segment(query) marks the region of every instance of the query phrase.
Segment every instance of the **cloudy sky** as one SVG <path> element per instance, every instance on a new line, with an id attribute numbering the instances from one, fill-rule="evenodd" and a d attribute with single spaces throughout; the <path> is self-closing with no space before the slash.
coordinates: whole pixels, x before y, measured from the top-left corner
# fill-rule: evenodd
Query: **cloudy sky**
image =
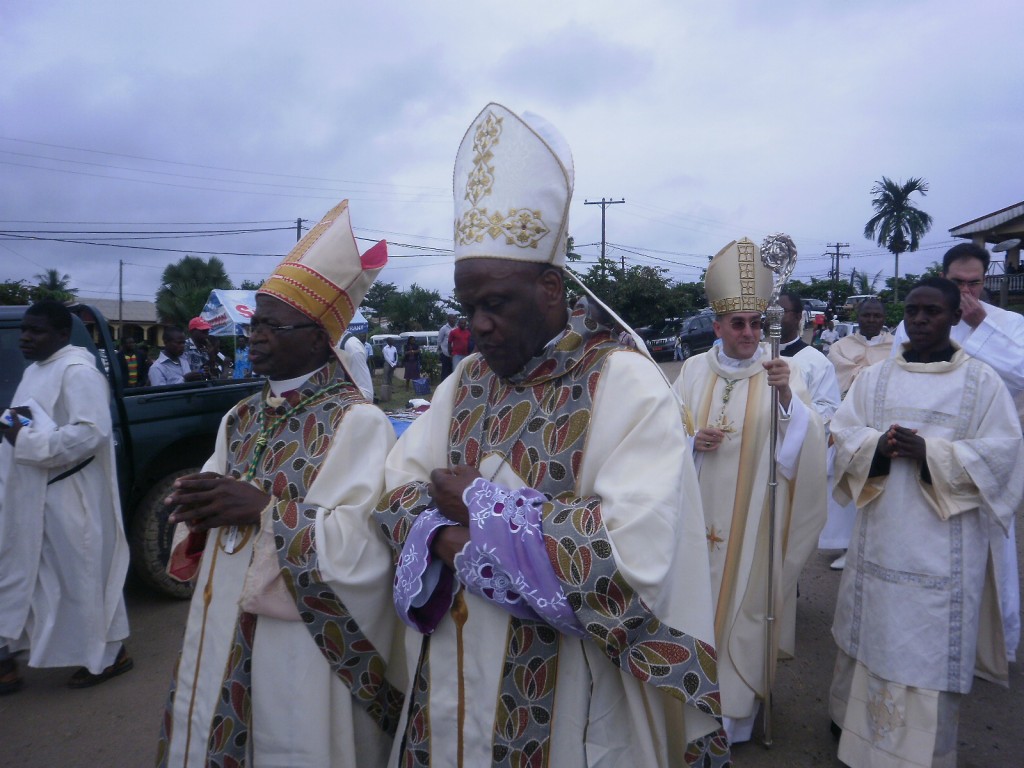
<path id="1" fill-rule="evenodd" d="M 584 200 L 626 199 L 606 212 L 609 257 L 666 268 L 675 280 L 694 281 L 708 257 L 733 238 L 788 231 L 800 250 L 797 277 L 828 276 L 828 244 L 850 243 L 841 271 L 892 272 L 892 257 L 862 236 L 875 179 L 925 177 L 931 190 L 919 203 L 935 220 L 920 252 L 902 257 L 901 271 L 920 273 L 950 246 L 949 228 L 1024 199 L 1019 178 L 1024 157 L 1024 74 L 1019 47 L 1024 5 L 988 0 L 795 0 L 495 2 L 360 3 L 187 0 L 169 4 L 11 0 L 0 12 L 0 279 L 27 279 L 51 266 L 67 274 L 82 296 L 116 298 L 119 261 L 124 260 L 124 298 L 152 298 L 165 265 L 187 254 L 220 256 L 234 282 L 265 277 L 295 241 L 295 219 L 315 222 L 340 199 L 349 198 L 357 237 L 389 240 L 392 260 L 380 279 L 451 292 L 451 173 L 456 150 L 467 125 L 489 100 L 542 115 L 559 128 L 572 147 L 577 175 L 570 230 L 588 262 L 599 254 L 601 208 Z"/>

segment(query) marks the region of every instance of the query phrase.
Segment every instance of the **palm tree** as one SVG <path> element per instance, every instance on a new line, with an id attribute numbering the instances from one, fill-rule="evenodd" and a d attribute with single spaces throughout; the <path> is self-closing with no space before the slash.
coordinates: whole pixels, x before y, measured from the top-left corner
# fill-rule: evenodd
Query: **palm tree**
<path id="1" fill-rule="evenodd" d="M 852 270 L 850 286 L 851 285 L 854 295 L 865 295 L 877 293 L 882 277 L 883 271 L 879 271 L 870 279 L 867 273 Z"/>
<path id="2" fill-rule="evenodd" d="M 156 309 L 161 322 L 185 327 L 190 319 L 200 314 L 213 289 L 229 289 L 233 287 L 221 260 L 212 256 L 208 262 L 196 256 L 186 256 L 178 262 L 169 265 L 164 269 L 161 280 L 161 286 L 156 293 Z"/>
<path id="3" fill-rule="evenodd" d="M 32 301 L 53 300 L 64 303 L 74 300 L 78 291 L 69 287 L 71 279 L 68 274 L 61 274 L 58 269 L 51 268 L 33 277 L 39 282 L 32 290 Z"/>
<path id="4" fill-rule="evenodd" d="M 873 196 L 872 205 L 876 213 L 866 224 L 864 230 L 864 238 L 876 240 L 877 244 L 888 249 L 895 256 L 895 268 L 894 301 L 899 302 L 899 291 L 898 287 L 899 273 L 898 262 L 900 254 L 908 251 L 912 252 L 918 249 L 921 237 L 929 231 L 932 223 L 932 217 L 914 206 L 910 201 L 911 193 L 918 192 L 924 197 L 928 190 L 928 183 L 922 178 L 912 177 L 904 183 L 895 182 L 883 176 L 881 181 L 876 181 L 871 191 Z"/>

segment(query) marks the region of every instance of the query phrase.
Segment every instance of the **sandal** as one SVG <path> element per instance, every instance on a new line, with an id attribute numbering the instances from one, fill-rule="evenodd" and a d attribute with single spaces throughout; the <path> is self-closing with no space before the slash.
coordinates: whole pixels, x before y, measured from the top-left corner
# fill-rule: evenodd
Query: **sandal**
<path id="1" fill-rule="evenodd" d="M 127 656 L 125 647 L 123 643 L 113 663 L 98 674 L 92 674 L 86 667 L 81 667 L 72 674 L 67 683 L 68 688 L 78 689 L 92 687 L 131 670 L 134 665 L 133 660 Z"/>
<path id="2" fill-rule="evenodd" d="M 0 695 L 10 694 L 20 690 L 23 684 L 23 678 L 18 674 L 17 665 L 13 658 L 7 658 L 0 661 Z"/>

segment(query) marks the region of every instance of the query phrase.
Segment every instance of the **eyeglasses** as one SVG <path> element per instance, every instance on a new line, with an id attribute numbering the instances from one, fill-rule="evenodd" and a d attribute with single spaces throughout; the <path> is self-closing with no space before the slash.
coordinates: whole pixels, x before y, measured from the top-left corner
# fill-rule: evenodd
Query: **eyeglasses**
<path id="1" fill-rule="evenodd" d="M 261 319 L 253 317 L 250 321 L 250 334 L 255 333 L 267 333 L 276 334 L 280 332 L 290 331 L 299 329 L 320 327 L 317 323 L 306 323 L 286 325 L 275 325 Z"/>
<path id="2" fill-rule="evenodd" d="M 730 327 L 739 332 L 749 325 L 749 328 L 756 331 L 760 330 L 763 326 L 763 320 L 760 318 L 754 318 L 750 319 L 749 323 L 745 322 L 742 318 L 732 318 L 729 322 Z"/>
<path id="3" fill-rule="evenodd" d="M 960 288 L 967 287 L 977 287 L 983 285 L 983 280 L 965 280 L 953 278 L 949 279 Z"/>

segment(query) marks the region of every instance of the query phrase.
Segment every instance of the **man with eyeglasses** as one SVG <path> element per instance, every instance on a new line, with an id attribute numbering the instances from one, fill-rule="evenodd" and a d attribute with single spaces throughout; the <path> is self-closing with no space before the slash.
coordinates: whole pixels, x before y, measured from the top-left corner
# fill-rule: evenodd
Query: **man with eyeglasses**
<path id="1" fill-rule="evenodd" d="M 357 305 L 387 259 L 384 242 L 359 255 L 344 201 L 307 234 L 258 291 L 250 326 L 249 358 L 254 372 L 268 379 L 262 391 L 237 404 L 224 418 L 213 454 L 200 473 L 179 478 L 166 501 L 177 528 L 169 571 L 175 577 L 196 582 L 183 645 L 163 723 L 157 761 L 160 766 L 204 765 L 377 766 L 385 764 L 401 707 L 401 689 L 389 683 L 396 618 L 389 604 L 393 571 L 390 551 L 369 520 L 373 506 L 383 490 L 382 467 L 395 438 L 384 413 L 366 401 L 346 369 L 338 345 Z"/>
<path id="2" fill-rule="evenodd" d="M 761 344 L 762 316 L 772 290 L 772 274 L 761 262 L 757 245 L 745 238 L 724 247 L 710 263 L 704 280 L 708 302 L 716 313 L 714 329 L 722 344 L 685 362 L 674 385 L 685 405 L 686 420 L 694 435 L 693 448 L 701 492 L 711 568 L 723 718 L 731 743 L 750 740 L 760 701 L 765 697 L 765 608 L 767 578 L 770 438 L 772 387 L 779 393 L 778 487 L 775 544 L 775 615 L 780 618 L 778 646 L 782 654 L 794 653 L 796 581 L 802 567 L 815 548 L 826 508 L 825 436 L 821 418 L 815 410 L 798 363 L 782 357 L 771 361 L 767 346 Z"/>
<path id="3" fill-rule="evenodd" d="M 985 362 L 997 372 L 1018 406 L 1018 413 L 1024 425 L 1024 317 L 981 300 L 985 277 L 990 261 L 990 255 L 986 249 L 972 243 L 961 243 L 948 250 L 944 256 L 942 275 L 960 288 L 962 319 L 951 328 L 950 337 L 969 355 Z M 1011 522 L 1008 535 L 998 526 L 992 525 L 992 552 L 999 590 L 999 599 L 1003 620 L 1003 630 L 1007 659 L 1014 662 L 1021 635 L 1020 584 L 1016 542 L 1015 523 Z M 895 333 L 892 356 L 896 357 L 909 340 L 902 321 Z M 1005 679 L 1005 671 L 981 668 L 980 677 Z"/>

